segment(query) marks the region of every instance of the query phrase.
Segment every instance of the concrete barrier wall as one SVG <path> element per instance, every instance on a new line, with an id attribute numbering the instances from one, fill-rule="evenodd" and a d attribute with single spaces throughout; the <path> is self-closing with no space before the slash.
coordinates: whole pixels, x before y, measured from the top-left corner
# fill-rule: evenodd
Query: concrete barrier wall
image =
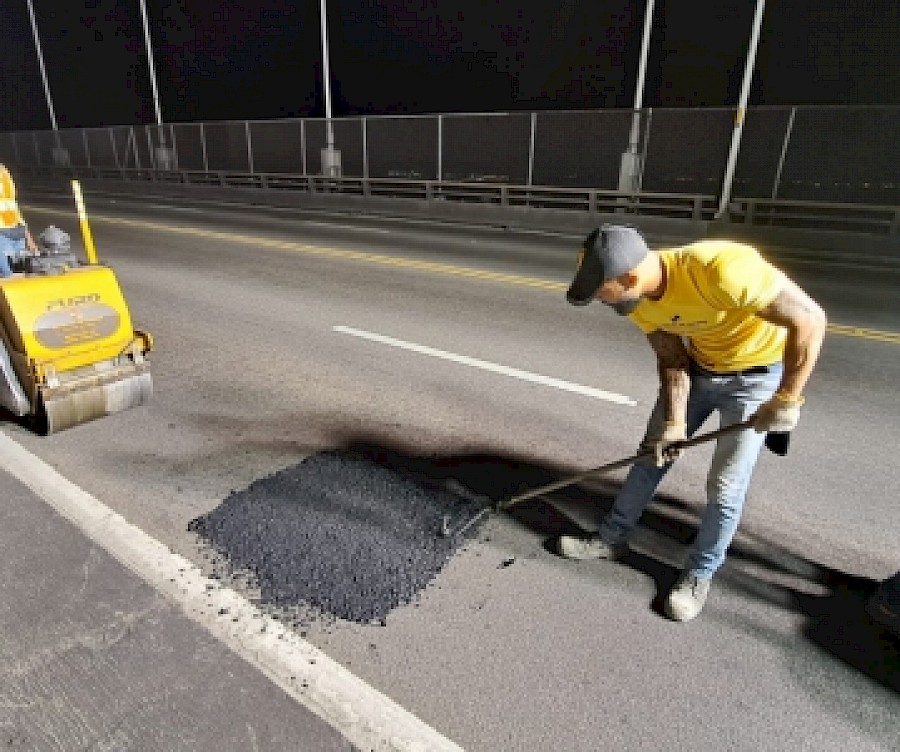
<path id="1" fill-rule="evenodd" d="M 365 215 L 399 217 L 427 221 L 583 234 L 605 221 L 631 224 L 647 232 L 675 238 L 687 242 L 706 237 L 725 237 L 756 244 L 836 251 L 851 254 L 876 254 L 900 261 L 900 238 L 833 231 L 751 226 L 740 223 L 678 219 L 621 213 L 594 213 L 569 210 L 502 206 L 484 203 L 361 196 L 338 193 L 315 193 L 247 188 L 91 179 L 82 179 L 82 188 L 88 194 L 153 196 L 276 207 Z M 68 180 L 55 176 L 24 175 L 18 181 L 26 202 L 28 191 L 70 192 Z"/>

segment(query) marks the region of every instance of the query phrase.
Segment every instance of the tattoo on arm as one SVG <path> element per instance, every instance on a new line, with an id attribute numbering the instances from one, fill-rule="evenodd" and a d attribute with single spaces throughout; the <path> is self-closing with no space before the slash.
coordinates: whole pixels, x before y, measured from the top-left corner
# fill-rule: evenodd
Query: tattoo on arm
<path id="1" fill-rule="evenodd" d="M 666 422 L 686 423 L 687 402 L 690 389 L 689 355 L 680 336 L 660 331 L 655 331 L 647 335 L 650 344 L 656 354 L 662 394 L 666 405 Z"/>
<path id="2" fill-rule="evenodd" d="M 757 313 L 759 317 L 785 328 L 787 332 L 784 354 L 784 373 L 779 390 L 794 397 L 800 395 L 814 367 L 820 351 L 827 324 L 826 315 L 819 305 L 794 283 L 788 280 L 783 290 L 768 306 Z"/>

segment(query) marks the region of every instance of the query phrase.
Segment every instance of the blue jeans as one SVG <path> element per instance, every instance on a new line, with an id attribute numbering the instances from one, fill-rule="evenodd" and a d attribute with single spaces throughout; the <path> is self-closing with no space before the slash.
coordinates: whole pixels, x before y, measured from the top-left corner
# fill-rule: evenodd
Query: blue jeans
<path id="1" fill-rule="evenodd" d="M 22 255 L 26 252 L 26 241 L 24 237 L 20 238 L 12 238 L 0 231 L 0 277 L 9 277 L 13 274 L 10 264 L 10 258 L 16 257 Z"/>
<path id="2" fill-rule="evenodd" d="M 746 429 L 718 438 L 707 482 L 707 504 L 693 549 L 688 558 L 687 571 L 700 579 L 710 579 L 724 561 L 726 552 L 737 529 L 754 467 L 766 434 Z M 722 427 L 744 421 L 754 414 L 760 404 L 768 400 L 780 385 L 783 365 L 775 364 L 765 373 L 711 376 L 692 373 L 687 412 L 687 433 L 691 437 L 713 411 L 719 411 Z M 671 463 L 659 469 L 652 458 L 645 458 L 633 465 L 617 497 L 613 508 L 600 527 L 599 537 L 607 543 L 614 544 L 624 542 L 636 525 Z M 661 395 L 651 413 L 646 436 L 659 435 L 659 428 L 664 420 L 664 404 Z"/>

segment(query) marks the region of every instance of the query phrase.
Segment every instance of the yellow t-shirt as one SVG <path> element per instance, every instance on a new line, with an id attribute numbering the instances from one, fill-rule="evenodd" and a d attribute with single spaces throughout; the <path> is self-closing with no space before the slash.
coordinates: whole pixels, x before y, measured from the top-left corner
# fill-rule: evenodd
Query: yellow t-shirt
<path id="1" fill-rule="evenodd" d="M 663 296 L 657 301 L 644 298 L 629 316 L 646 334 L 659 330 L 686 337 L 691 357 L 703 367 L 716 372 L 738 371 L 755 366 L 768 365 L 781 360 L 786 336 L 785 329 L 756 316 L 756 312 L 770 304 L 783 288 L 785 277 L 783 273 L 765 261 L 753 247 L 729 241 L 705 240 L 679 248 L 658 251 L 666 273 L 666 286 Z"/>

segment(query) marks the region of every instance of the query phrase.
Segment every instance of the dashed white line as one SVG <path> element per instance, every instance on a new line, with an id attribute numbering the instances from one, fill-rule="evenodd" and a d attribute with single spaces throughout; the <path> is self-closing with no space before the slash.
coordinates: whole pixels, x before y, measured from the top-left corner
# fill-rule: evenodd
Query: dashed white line
<path id="1" fill-rule="evenodd" d="M 265 674 L 293 698 L 324 720 L 360 749 L 396 752 L 463 752 L 461 748 L 353 674 L 233 590 L 212 579 L 206 578 L 196 566 L 135 526 L 76 485 L 0 431 L 0 468 L 22 482 L 100 547 L 181 607 L 184 613 Z"/>
<path id="2" fill-rule="evenodd" d="M 503 365 L 422 345 L 367 331 L 341 325 L 335 325 L 332 330 L 398 348 L 472 367 L 518 379 L 575 393 L 585 396 L 624 405 L 634 406 L 638 403 L 631 397 Z"/>

